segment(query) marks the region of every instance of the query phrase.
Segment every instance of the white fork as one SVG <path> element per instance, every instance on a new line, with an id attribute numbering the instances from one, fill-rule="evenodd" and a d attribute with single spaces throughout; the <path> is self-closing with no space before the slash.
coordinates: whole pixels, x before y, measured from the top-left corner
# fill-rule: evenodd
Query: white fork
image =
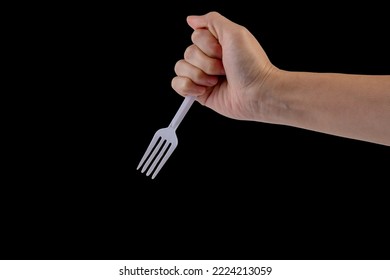
<path id="1" fill-rule="evenodd" d="M 147 170 L 146 174 L 148 177 L 152 173 L 152 179 L 154 179 L 161 169 L 176 147 L 178 143 L 178 139 L 176 134 L 176 130 L 188 111 L 195 100 L 195 96 L 186 96 L 171 122 L 168 127 L 159 129 L 155 132 L 154 136 L 142 158 L 137 167 L 137 170 L 142 167 L 141 172 L 143 173 Z"/>

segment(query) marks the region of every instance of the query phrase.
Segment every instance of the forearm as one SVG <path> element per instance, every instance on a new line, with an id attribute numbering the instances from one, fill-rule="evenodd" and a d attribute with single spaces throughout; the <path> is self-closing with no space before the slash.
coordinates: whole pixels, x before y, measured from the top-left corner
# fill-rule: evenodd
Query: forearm
<path id="1" fill-rule="evenodd" d="M 325 133 L 387 145 L 390 145 L 390 76 L 336 74 L 326 73 L 291 72 L 278 70 L 279 78 L 272 91 L 272 101 L 269 102 L 273 118 L 271 122 L 308 129 Z"/>

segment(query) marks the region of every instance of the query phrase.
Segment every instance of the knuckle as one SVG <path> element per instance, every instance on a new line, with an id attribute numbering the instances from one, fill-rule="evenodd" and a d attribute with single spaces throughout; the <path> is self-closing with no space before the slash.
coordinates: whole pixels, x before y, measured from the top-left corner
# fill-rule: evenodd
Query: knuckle
<path id="1" fill-rule="evenodd" d="M 207 64 L 206 69 L 206 73 L 210 75 L 212 75 L 218 72 L 219 66 L 219 65 L 216 60 L 211 60 L 210 63 Z"/>
<path id="2" fill-rule="evenodd" d="M 195 50 L 195 45 L 190 45 L 192 46 L 187 47 L 184 53 L 184 59 L 188 61 L 190 59 L 194 56 Z"/>
<path id="3" fill-rule="evenodd" d="M 198 81 L 202 80 L 204 77 L 204 75 L 202 71 L 195 71 L 193 74 L 195 80 Z"/>
<path id="4" fill-rule="evenodd" d="M 176 62 L 174 66 L 174 71 L 177 75 L 178 74 L 180 73 L 180 69 L 181 65 L 183 62 L 183 60 L 180 60 Z"/>
<path id="5" fill-rule="evenodd" d="M 189 87 L 190 89 L 192 85 L 193 84 L 191 80 L 188 78 L 183 78 L 182 80 L 182 84 L 181 86 L 183 90 L 188 91 Z"/>
<path id="6" fill-rule="evenodd" d="M 215 17 L 219 15 L 219 13 L 215 11 L 212 11 L 208 13 L 208 16 L 213 17 Z"/>
<path id="7" fill-rule="evenodd" d="M 200 29 L 198 29 L 194 31 L 191 36 L 191 40 L 194 44 L 200 41 L 200 39 L 202 36 L 203 33 L 204 35 L 204 30 Z"/>

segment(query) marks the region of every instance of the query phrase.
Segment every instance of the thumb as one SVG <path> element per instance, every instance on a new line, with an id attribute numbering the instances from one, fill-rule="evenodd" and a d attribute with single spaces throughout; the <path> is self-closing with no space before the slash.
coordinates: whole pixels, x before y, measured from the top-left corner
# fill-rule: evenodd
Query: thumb
<path id="1" fill-rule="evenodd" d="M 194 29 L 202 29 L 200 28 L 208 29 L 221 44 L 223 41 L 224 30 L 228 29 L 233 27 L 234 23 L 223 16 L 217 12 L 210 12 L 206 14 L 199 16 L 192 15 L 187 17 L 187 22 L 190 27 Z"/>

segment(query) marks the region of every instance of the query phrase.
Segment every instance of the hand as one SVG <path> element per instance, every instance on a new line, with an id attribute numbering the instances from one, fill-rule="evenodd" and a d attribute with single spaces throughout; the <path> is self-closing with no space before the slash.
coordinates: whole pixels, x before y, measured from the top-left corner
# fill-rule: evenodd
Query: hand
<path id="1" fill-rule="evenodd" d="M 204 105 L 227 117 L 243 120 L 259 120 L 259 113 L 261 113 L 262 95 L 266 94 L 269 87 L 272 87 L 269 76 L 276 75 L 278 69 L 272 65 L 262 47 L 254 37 L 246 28 L 231 21 L 216 12 L 211 12 L 202 16 L 189 16 L 186 21 L 194 30 L 191 37 L 193 44 L 184 51 L 184 59 L 178 61 L 175 66 L 176 77 L 172 79 L 172 86 L 175 91 L 183 96 L 190 95 L 196 95 L 199 102 Z"/>

